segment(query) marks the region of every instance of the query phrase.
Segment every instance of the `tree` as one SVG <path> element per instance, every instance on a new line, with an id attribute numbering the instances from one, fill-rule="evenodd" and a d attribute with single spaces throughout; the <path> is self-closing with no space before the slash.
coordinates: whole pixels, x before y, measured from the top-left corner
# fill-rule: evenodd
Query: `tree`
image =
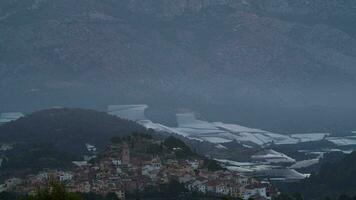
<path id="1" fill-rule="evenodd" d="M 177 195 L 182 194 L 182 193 L 187 191 L 184 184 L 180 183 L 176 180 L 172 180 L 169 182 L 168 189 L 169 194 L 173 195 Z"/>
<path id="2" fill-rule="evenodd" d="M 47 189 L 39 190 L 38 191 L 36 195 L 30 195 L 28 199 L 29 200 L 82 200 L 81 196 L 77 194 L 71 193 L 66 192 L 65 188 L 62 184 L 55 182 L 51 182 L 48 187 L 45 188 Z"/>
<path id="3" fill-rule="evenodd" d="M 114 193 L 110 193 L 106 195 L 105 200 L 119 200 L 116 194 Z"/>
<path id="4" fill-rule="evenodd" d="M 295 200 L 304 200 L 303 196 L 299 193 L 296 193 L 292 196 L 294 196 Z"/>
<path id="5" fill-rule="evenodd" d="M 111 138 L 110 141 L 112 144 L 120 144 L 122 142 L 122 138 L 118 136 L 115 136 Z"/>
<path id="6" fill-rule="evenodd" d="M 3 200 L 14 200 L 18 199 L 15 194 L 10 193 L 6 192 L 1 192 L 0 195 L 0 199 Z"/>
<path id="7" fill-rule="evenodd" d="M 175 152 L 175 154 L 177 158 L 186 158 L 194 155 L 194 154 L 191 150 L 184 142 L 179 139 L 172 136 L 170 136 L 164 140 L 164 144 L 168 149 L 172 151 L 173 149 Z"/>
<path id="8" fill-rule="evenodd" d="M 204 162 L 206 169 L 207 167 L 209 171 L 215 171 L 224 170 L 223 166 L 222 168 L 221 166 L 217 161 L 210 159 L 206 159 Z"/>

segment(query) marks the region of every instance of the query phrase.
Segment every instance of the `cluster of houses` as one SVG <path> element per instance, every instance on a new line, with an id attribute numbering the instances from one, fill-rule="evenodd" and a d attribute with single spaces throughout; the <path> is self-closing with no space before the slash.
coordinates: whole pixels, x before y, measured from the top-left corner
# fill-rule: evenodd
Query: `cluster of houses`
<path id="1" fill-rule="evenodd" d="M 205 160 L 197 158 L 193 159 L 179 159 L 172 153 L 166 153 L 163 155 L 157 155 L 145 153 L 137 149 L 144 149 L 149 145 L 161 145 L 159 141 L 147 140 L 145 145 L 135 144 L 135 148 L 132 144 L 125 143 L 112 145 L 106 149 L 103 153 L 96 156 L 94 160 L 73 162 L 75 166 L 71 171 L 51 170 L 46 170 L 35 175 L 30 175 L 23 179 L 10 179 L 0 186 L 0 191 L 13 191 L 27 193 L 35 193 L 39 188 L 46 187 L 49 181 L 54 179 L 63 183 L 69 192 L 90 193 L 105 195 L 112 193 L 116 194 L 119 199 L 125 199 L 125 194 L 132 193 L 143 192 L 150 188 L 163 188 L 159 186 L 171 184 L 169 183 L 173 180 L 185 186 L 187 191 L 198 193 L 202 195 L 209 195 L 229 197 L 239 197 L 246 200 L 251 198 L 258 199 L 270 199 L 277 194 L 273 187 L 268 183 L 262 182 L 250 177 L 243 176 L 237 172 L 227 170 L 213 171 L 209 171 L 205 166 Z M 93 152 L 95 147 L 88 146 Z"/>

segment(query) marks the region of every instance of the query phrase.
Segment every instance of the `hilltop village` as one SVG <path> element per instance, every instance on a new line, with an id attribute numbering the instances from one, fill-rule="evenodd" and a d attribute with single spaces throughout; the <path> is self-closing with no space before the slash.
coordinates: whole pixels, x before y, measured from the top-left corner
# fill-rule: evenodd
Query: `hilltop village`
<path id="1" fill-rule="evenodd" d="M 150 135 L 137 133 L 124 137 L 115 137 L 111 139 L 111 143 L 105 150 L 98 152 L 95 146 L 87 144 L 87 148 L 90 155 L 87 155 L 83 161 L 74 161 L 72 169 L 68 170 L 52 169 L 44 170 L 38 173 L 21 178 L 13 178 L 6 180 L 4 184 L 0 185 L 0 192 L 6 191 L 27 194 L 34 194 L 41 188 L 46 188 L 51 181 L 57 181 L 64 185 L 69 192 L 107 196 L 109 194 L 115 195 L 119 199 L 128 199 L 137 195 L 152 196 L 159 194 L 164 196 L 164 194 L 185 194 L 210 197 L 225 197 L 233 199 L 271 199 L 278 194 L 273 187 L 267 182 L 262 182 L 252 177 L 247 177 L 236 172 L 222 168 L 218 162 L 198 155 L 194 152 L 180 140 L 173 137 L 169 137 L 165 139 L 158 139 L 154 138 Z"/>

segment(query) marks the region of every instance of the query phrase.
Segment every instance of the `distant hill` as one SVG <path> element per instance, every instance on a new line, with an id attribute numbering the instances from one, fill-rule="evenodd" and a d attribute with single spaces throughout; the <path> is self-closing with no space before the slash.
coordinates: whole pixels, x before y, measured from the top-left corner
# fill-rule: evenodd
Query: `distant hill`
<path id="1" fill-rule="evenodd" d="M 82 152 L 85 148 L 85 143 L 89 143 L 95 145 L 102 146 L 110 142 L 110 137 L 121 135 L 126 135 L 135 132 L 146 132 L 145 128 L 132 121 L 122 119 L 109 115 L 105 113 L 92 110 L 78 109 L 51 109 L 39 111 L 26 116 L 16 121 L 4 125 L 0 127 L 0 141 L 5 142 L 10 142 L 32 144 L 41 144 L 39 143 L 51 144 L 58 149 L 74 152 Z"/>

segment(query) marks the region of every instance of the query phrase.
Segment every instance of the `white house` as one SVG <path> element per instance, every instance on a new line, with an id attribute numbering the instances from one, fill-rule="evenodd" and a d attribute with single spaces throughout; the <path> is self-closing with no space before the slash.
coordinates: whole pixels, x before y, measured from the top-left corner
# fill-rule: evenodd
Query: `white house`
<path id="1" fill-rule="evenodd" d="M 244 186 L 248 185 L 248 179 L 249 181 L 248 177 L 247 177 L 240 175 L 238 178 L 238 180 L 239 184 Z"/>
<path id="2" fill-rule="evenodd" d="M 243 199 L 246 200 L 247 200 L 253 196 L 257 195 L 258 196 L 262 197 L 266 199 L 271 199 L 271 198 L 267 196 L 266 189 L 265 187 L 257 187 L 255 188 L 246 188 L 244 192 L 243 193 Z"/>
<path id="3" fill-rule="evenodd" d="M 49 178 L 49 176 L 47 172 L 40 172 L 40 173 L 36 175 L 37 180 L 42 181 L 50 179 Z"/>
<path id="4" fill-rule="evenodd" d="M 112 163 L 116 166 L 122 165 L 122 161 L 120 160 L 112 160 Z"/>
<path id="5" fill-rule="evenodd" d="M 208 182 L 207 180 L 203 181 L 196 180 L 194 181 L 190 184 L 188 186 L 189 189 L 193 191 L 198 191 L 196 192 L 205 193 L 203 194 L 207 193 L 208 189 L 207 188 L 207 182 Z"/>
<path id="6" fill-rule="evenodd" d="M 151 165 L 144 165 L 142 168 L 142 175 L 150 177 L 152 180 L 152 178 L 156 178 L 160 170 L 155 167 Z"/>
<path id="7" fill-rule="evenodd" d="M 161 162 L 159 158 L 153 158 L 151 161 L 151 166 L 155 169 L 160 170 L 161 168 Z"/>
<path id="8" fill-rule="evenodd" d="M 59 181 L 63 182 L 72 180 L 73 178 L 73 177 L 72 173 L 68 172 L 60 172 L 59 171 L 58 176 Z"/>
<path id="9" fill-rule="evenodd" d="M 199 162 L 195 160 L 193 161 L 189 161 L 190 166 L 191 164 L 192 169 L 194 169 L 194 170 L 199 168 Z"/>
<path id="10" fill-rule="evenodd" d="M 218 184 L 216 187 L 216 193 L 220 195 L 229 195 L 230 193 L 230 187 L 225 186 L 227 185 L 222 184 Z"/>
<path id="11" fill-rule="evenodd" d="M 95 153 L 97 149 L 95 146 L 88 143 L 85 144 L 88 151 L 91 152 Z"/>
<path id="12" fill-rule="evenodd" d="M 125 198 L 125 192 L 121 190 L 117 191 L 115 193 L 119 200 L 124 200 Z"/>

